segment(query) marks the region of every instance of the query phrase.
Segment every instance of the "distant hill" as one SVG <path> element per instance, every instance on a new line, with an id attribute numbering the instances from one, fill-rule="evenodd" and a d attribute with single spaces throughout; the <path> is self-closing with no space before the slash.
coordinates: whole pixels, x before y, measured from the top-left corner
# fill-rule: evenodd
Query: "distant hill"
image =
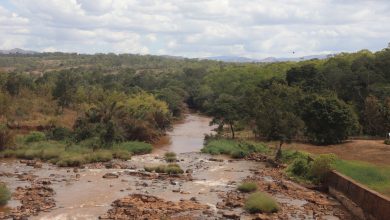
<path id="1" fill-rule="evenodd" d="M 0 50 L 0 54 L 24 54 L 28 55 L 32 54 L 36 54 L 39 53 L 35 51 L 25 50 L 18 48 L 13 48 L 15 49 L 7 50 Z"/>
<path id="2" fill-rule="evenodd" d="M 264 63 L 281 62 L 285 62 L 290 61 L 295 62 L 307 60 L 316 59 L 324 59 L 334 56 L 330 54 L 326 54 L 328 55 L 312 55 L 300 57 L 292 58 L 283 58 L 269 57 L 262 59 L 254 59 L 245 57 L 235 56 L 219 56 L 203 58 L 204 59 L 219 61 L 228 62 L 248 63 L 249 62 Z"/>
<path id="3" fill-rule="evenodd" d="M 219 61 L 228 62 L 239 62 L 243 63 L 250 62 L 258 62 L 258 60 L 253 59 L 245 57 L 233 56 L 216 56 L 212 57 L 208 57 L 204 58 L 203 59 Z"/>

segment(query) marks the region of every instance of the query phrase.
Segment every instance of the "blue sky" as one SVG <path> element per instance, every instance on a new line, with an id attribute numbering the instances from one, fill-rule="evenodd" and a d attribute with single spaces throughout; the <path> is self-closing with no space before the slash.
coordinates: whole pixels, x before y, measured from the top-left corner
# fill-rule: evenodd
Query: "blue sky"
<path id="1" fill-rule="evenodd" d="M 22 48 L 40 51 L 56 51 L 90 53 L 108 52 L 121 53 L 164 54 L 191 57 L 202 57 L 224 55 L 257 58 L 274 57 L 286 57 L 356 51 L 362 49 L 379 50 L 387 46 L 390 41 L 390 1 L 386 0 L 239 0 L 93 0 L 0 0 L 0 49 Z"/>

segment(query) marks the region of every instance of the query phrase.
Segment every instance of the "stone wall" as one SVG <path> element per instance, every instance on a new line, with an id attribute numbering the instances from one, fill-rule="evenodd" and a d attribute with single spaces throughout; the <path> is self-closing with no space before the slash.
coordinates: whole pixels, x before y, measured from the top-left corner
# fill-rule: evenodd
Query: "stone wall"
<path id="1" fill-rule="evenodd" d="M 365 219 L 390 220 L 390 199 L 360 184 L 348 177 L 336 171 L 332 171 L 329 175 L 326 182 L 329 187 L 334 189 L 342 193 L 351 200 L 363 210 Z"/>

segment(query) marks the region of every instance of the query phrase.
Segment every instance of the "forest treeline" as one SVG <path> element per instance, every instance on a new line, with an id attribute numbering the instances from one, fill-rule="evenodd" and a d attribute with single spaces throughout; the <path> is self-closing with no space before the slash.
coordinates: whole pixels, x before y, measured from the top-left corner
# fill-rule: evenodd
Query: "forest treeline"
<path id="1" fill-rule="evenodd" d="M 174 119 L 181 117 L 187 106 L 214 117 L 212 123 L 229 130 L 233 138 L 238 131 L 247 130 L 253 132 L 256 137 L 283 142 L 295 139 L 305 139 L 317 144 L 330 144 L 339 143 L 353 135 L 385 136 L 390 130 L 390 49 L 385 49 L 375 53 L 365 50 L 354 53 L 343 53 L 324 60 L 312 60 L 299 62 L 263 63 L 230 63 L 174 57 L 106 54 L 86 55 L 59 53 L 45 53 L 33 55 L 0 55 L 0 119 L 3 124 L 32 126 L 38 124 L 51 125 L 51 135 L 72 137 L 72 141 L 97 140 L 97 145 L 110 147 L 113 143 L 134 140 L 152 142 L 158 139 L 171 125 Z"/>

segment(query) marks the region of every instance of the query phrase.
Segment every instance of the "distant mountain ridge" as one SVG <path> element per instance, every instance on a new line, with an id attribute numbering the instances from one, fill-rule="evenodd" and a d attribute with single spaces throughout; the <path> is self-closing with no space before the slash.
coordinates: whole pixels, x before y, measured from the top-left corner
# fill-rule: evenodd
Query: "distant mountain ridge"
<path id="1" fill-rule="evenodd" d="M 228 62 L 237 62 L 242 63 L 255 62 L 262 63 L 283 62 L 291 61 L 295 62 L 308 60 L 315 59 L 325 59 L 334 56 L 333 54 L 327 54 L 323 55 L 312 55 L 299 57 L 293 58 L 283 58 L 269 57 L 262 59 L 254 59 L 245 57 L 235 56 L 222 56 L 208 57 L 202 59 L 219 61 Z"/>
<path id="2" fill-rule="evenodd" d="M 29 50 L 25 50 L 18 48 L 13 48 L 15 49 L 7 50 L 0 50 L 0 54 L 24 54 L 28 55 L 32 54 L 36 54 L 39 52 Z"/>
<path id="3" fill-rule="evenodd" d="M 333 54 L 327 54 L 323 55 L 312 55 L 299 57 L 283 58 L 269 57 L 262 59 L 255 59 L 246 57 L 236 56 L 217 56 L 202 58 L 198 58 L 196 59 L 203 60 L 210 60 L 226 62 L 247 63 L 263 63 L 284 62 L 291 61 L 295 62 L 308 60 L 315 59 L 325 59 L 334 56 Z M 7 55 L 13 55 L 17 54 L 26 55 L 30 55 L 39 54 L 40 52 L 30 50 L 26 50 L 18 48 L 13 48 L 15 49 L 7 50 L 0 50 L 0 54 Z M 162 57 L 170 59 L 173 59 L 182 60 L 187 58 L 181 56 L 165 55 L 159 55 Z"/>

